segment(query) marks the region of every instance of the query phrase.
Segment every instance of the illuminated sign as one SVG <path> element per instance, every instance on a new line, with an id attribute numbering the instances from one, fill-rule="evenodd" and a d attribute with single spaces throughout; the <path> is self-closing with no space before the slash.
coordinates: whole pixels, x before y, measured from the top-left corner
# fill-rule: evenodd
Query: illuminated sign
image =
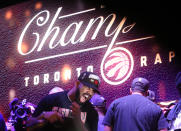
<path id="1" fill-rule="evenodd" d="M 105 73 L 103 74 L 101 74 L 103 78 L 108 84 L 113 85 L 117 85 L 123 83 L 128 79 L 131 74 L 133 70 L 134 64 L 134 60 L 132 54 L 126 49 L 121 47 L 117 47 L 117 48 L 112 49 L 110 53 L 107 57 L 105 57 L 104 61 L 102 61 L 101 69 L 101 73 Z M 44 83 L 42 84 L 47 84 L 53 82 L 65 81 L 70 80 L 72 79 L 72 75 L 71 70 L 72 69 L 64 67 L 62 70 L 64 72 L 56 71 L 53 74 L 47 73 L 40 75 L 31 76 L 26 76 L 24 79 L 25 83 L 24 83 L 27 88 L 30 84 L 36 85 L 34 86 Z M 147 56 L 140 56 L 140 64 L 139 62 L 140 67 L 147 67 L 149 63 Z M 156 53 L 154 60 L 154 65 L 161 64 L 162 64 L 162 59 L 163 59 L 160 55 L 160 53 Z M 175 57 L 175 52 L 171 51 L 169 51 L 168 56 L 168 61 L 171 63 Z M 78 77 L 80 74 L 82 70 L 82 67 L 79 67 L 75 69 L 76 71 L 76 76 Z M 92 65 L 90 65 L 86 67 L 86 70 L 89 71 L 93 72 L 94 70 L 94 66 Z M 53 78 L 52 82 L 51 80 L 50 82 L 50 78 Z"/>
<path id="2" fill-rule="evenodd" d="M 60 31 L 62 26 L 54 26 L 55 22 L 64 18 L 72 16 L 77 15 L 95 10 L 95 8 L 62 16 L 59 16 L 60 12 L 64 8 L 60 7 L 55 14 L 48 27 L 43 37 L 41 37 L 39 32 L 33 32 L 32 34 L 35 39 L 35 43 L 33 43 L 33 47 L 27 52 L 23 52 L 22 48 L 25 35 L 28 30 L 34 21 L 38 27 L 44 28 L 45 24 L 50 20 L 50 11 L 46 10 L 40 12 L 32 18 L 23 30 L 19 39 L 18 46 L 18 52 L 22 55 L 26 56 L 36 51 L 38 52 L 42 51 L 43 46 L 46 46 L 45 43 L 49 36 L 52 35 L 50 39 L 49 45 L 49 49 L 53 51 L 53 49 L 59 46 L 64 47 L 71 43 L 77 47 L 80 42 L 84 42 L 85 39 L 91 28 L 95 25 L 96 28 L 90 40 L 94 40 L 100 32 L 99 31 L 106 21 L 111 18 L 106 28 L 104 33 L 105 37 L 112 37 L 110 44 L 103 45 L 74 51 L 60 54 L 56 54 L 51 56 L 46 56 L 42 58 L 37 58 L 30 60 L 25 61 L 25 63 L 31 63 L 45 60 L 63 56 L 71 55 L 79 53 L 86 52 L 103 48 L 108 48 L 102 60 L 100 68 L 103 79 L 108 83 L 112 85 L 118 85 L 126 81 L 129 77 L 133 71 L 134 63 L 133 57 L 130 51 L 125 48 L 120 47 L 112 48 L 115 45 L 120 45 L 133 42 L 153 38 L 155 36 L 151 36 L 124 41 L 119 42 L 115 42 L 117 38 L 120 33 L 124 34 L 129 32 L 135 26 L 135 22 L 131 24 L 124 27 L 127 18 L 125 17 L 122 19 L 115 29 L 111 32 L 114 23 L 116 19 L 116 14 L 110 14 L 105 18 L 102 16 L 95 18 L 90 19 L 88 24 L 83 32 L 78 39 L 76 36 L 79 31 L 81 27 L 84 23 L 84 21 L 70 23 L 63 32 L 61 36 L 59 36 Z M 69 40 L 65 41 L 67 33 L 73 27 L 73 34 Z M 60 72 L 54 72 L 54 81 L 60 81 Z M 146 57 L 141 57 L 141 66 L 147 66 L 147 61 Z M 49 74 L 44 74 L 43 79 L 44 77 L 43 84 L 49 83 Z M 39 74 L 34 77 L 34 85 L 38 85 L 40 80 L 39 79 Z M 66 74 L 67 79 L 71 79 L 71 71 L 69 70 Z M 25 77 L 25 86 L 28 86 L 29 77 Z M 156 56 L 155 64 L 159 62 L 161 58 L 159 56 Z M 79 70 L 77 74 L 80 75 L 80 70 Z M 99 22 L 97 26 L 95 24 L 97 22 Z M 55 40 L 57 39 L 59 40 L 56 43 Z M 173 53 L 172 55 L 171 57 L 173 57 Z"/>
<path id="3" fill-rule="evenodd" d="M 32 48 L 27 52 L 23 52 L 22 49 L 22 45 L 24 38 L 25 35 L 27 31 L 33 22 L 36 21 L 37 26 L 43 28 L 44 25 L 49 21 L 50 17 L 50 12 L 47 10 L 42 11 L 33 17 L 28 24 L 27 24 L 22 32 L 18 42 L 18 52 L 22 55 L 28 55 L 34 52 L 35 50 L 39 52 L 41 51 L 46 41 L 50 35 L 50 34 L 54 33 L 53 36 L 50 41 L 49 45 L 49 49 L 53 49 L 57 47 L 58 46 L 64 47 L 70 43 L 75 45 L 79 43 L 84 41 L 89 31 L 96 21 L 100 21 L 91 38 L 91 40 L 97 39 L 96 38 L 100 29 L 108 18 L 112 18 L 106 28 L 104 34 L 105 32 L 105 37 L 112 37 L 112 40 L 108 48 L 111 48 L 115 42 L 121 30 L 122 30 L 122 33 L 127 33 L 133 28 L 136 23 L 131 24 L 123 28 L 123 26 L 126 21 L 126 17 L 124 17 L 115 29 L 111 32 L 110 31 L 110 30 L 116 19 L 116 14 L 112 14 L 108 15 L 104 20 L 104 17 L 102 16 L 95 18 L 97 19 L 91 18 L 86 28 L 82 34 L 79 38 L 75 38 L 80 29 L 84 21 L 76 22 L 71 23 L 63 32 L 60 38 L 57 38 L 59 34 L 61 28 L 58 26 L 54 26 L 55 23 L 57 19 L 59 20 L 63 18 L 73 16 L 71 15 L 76 15 L 90 11 L 95 10 L 93 9 L 92 9 L 64 16 L 59 16 L 59 14 L 63 7 L 59 7 L 57 11 L 50 24 L 45 34 L 42 39 L 41 41 L 40 38 L 40 34 L 42 33 L 36 32 L 32 33 L 35 38 L 35 43 L 34 43 Z M 81 51 L 77 51 L 65 54 L 58 55 L 52 56 L 48 56 L 45 58 L 40 58 L 35 60 L 27 61 L 24 63 L 29 63 L 47 59 L 63 56 L 86 51 L 93 50 L 106 47 L 104 46 L 97 47 L 89 49 L 85 49 Z M 74 32 L 72 36 L 69 40 L 65 41 L 67 33 L 72 27 L 74 30 Z M 59 39 L 58 42 L 55 42 L 56 39 Z M 45 13 L 46 17 L 42 17 L 44 16 Z"/>
<path id="4" fill-rule="evenodd" d="M 120 33 L 124 34 L 129 32 L 135 25 L 135 22 L 131 24 L 124 27 L 127 18 L 125 17 L 122 19 L 115 29 L 111 32 L 112 27 L 116 19 L 116 14 L 112 13 L 105 18 L 102 16 L 100 16 L 95 19 L 94 18 L 90 19 L 88 24 L 83 32 L 79 38 L 76 37 L 78 32 L 79 32 L 81 27 L 84 23 L 84 21 L 70 23 L 63 32 L 61 36 L 59 35 L 61 28 L 60 26 L 54 26 L 55 22 L 64 18 L 84 13 L 89 12 L 95 10 L 95 8 L 63 16 L 59 16 L 62 9 L 60 6 L 55 14 L 49 25 L 45 34 L 42 38 L 39 32 L 33 32 L 32 34 L 35 38 L 35 42 L 30 50 L 26 52 L 23 52 L 22 47 L 25 35 L 28 30 L 33 22 L 36 21 L 36 25 L 43 28 L 46 23 L 50 20 L 50 11 L 46 10 L 40 12 L 32 18 L 23 30 L 19 39 L 18 46 L 18 52 L 22 55 L 29 55 L 35 51 L 40 52 L 45 44 L 45 43 L 49 36 L 53 34 L 54 35 L 50 38 L 49 47 L 52 50 L 58 46 L 64 47 L 70 43 L 76 46 L 78 46 L 79 43 L 84 41 L 91 28 L 93 28 L 94 23 L 99 22 L 90 40 L 96 39 L 100 29 L 109 18 L 111 18 L 106 28 L 104 33 L 105 37 L 112 37 L 110 44 L 99 46 L 81 50 L 58 54 L 52 56 L 48 56 L 41 58 L 37 58 L 30 60 L 25 61 L 25 63 L 31 63 L 58 57 L 80 53 L 103 48 L 107 48 L 106 52 L 101 63 L 101 74 L 104 80 L 108 83 L 112 85 L 116 85 L 120 84 L 124 82 L 128 79 L 132 72 L 134 64 L 133 58 L 130 52 L 126 49 L 121 47 L 112 49 L 113 45 L 119 45 L 136 41 L 147 39 L 154 38 L 154 36 L 150 36 L 141 38 L 119 42 L 115 42 L 117 38 Z M 73 34 L 69 40 L 65 41 L 67 33 L 73 27 Z M 34 76 L 34 85 L 37 85 L 39 82 L 39 76 Z M 54 76 L 54 80 L 58 82 L 60 75 L 56 72 Z M 46 74 L 48 75 L 44 75 L 44 83 L 49 83 L 48 79 L 50 75 Z M 29 78 L 27 76 L 25 79 L 25 85 L 28 86 L 28 82 Z M 59 38 L 58 42 L 54 41 Z"/>
<path id="5" fill-rule="evenodd" d="M 103 60 L 101 64 L 101 73 L 103 77 L 106 82 L 112 85 L 117 85 L 122 83 L 127 80 L 132 72 L 134 64 L 133 58 L 131 54 L 128 50 L 124 48 L 119 47 L 117 48 L 112 49 L 108 55 L 109 56 L 104 56 Z"/>
<path id="6" fill-rule="evenodd" d="M 25 98 L 36 105 L 44 95 L 45 96 L 54 86 L 58 86 L 68 91 L 74 84 L 81 72 L 86 71 L 94 72 L 100 76 L 100 91 L 108 101 L 108 105 L 113 99 L 130 94 L 129 93 L 130 82 L 137 76 L 142 76 L 150 80 L 151 88 L 155 93 L 158 101 L 176 99 L 177 95 L 175 90 L 173 90 L 176 72 L 180 71 L 179 51 L 173 46 L 177 46 L 175 42 L 175 35 L 172 39 L 169 34 L 165 38 L 164 34 L 172 32 L 166 28 L 170 24 L 170 30 L 174 22 L 167 19 L 161 21 L 160 14 L 157 18 L 154 13 L 145 13 L 143 10 L 143 16 L 140 17 L 140 12 L 128 7 L 121 9 L 119 13 L 113 9 L 101 8 L 95 5 L 88 5 L 82 6 L 70 3 L 72 1 L 60 2 L 59 0 L 47 1 L 39 0 L 41 1 L 31 1 L 4 8 L 0 10 L 1 18 L 0 30 L 1 34 L 1 65 L 2 69 L 0 82 L 2 86 L 1 90 L 1 99 L 4 106 L 0 106 L 1 112 L 6 112 L 5 116 L 9 116 L 9 108 L 8 103 L 16 97 L 23 99 Z"/>

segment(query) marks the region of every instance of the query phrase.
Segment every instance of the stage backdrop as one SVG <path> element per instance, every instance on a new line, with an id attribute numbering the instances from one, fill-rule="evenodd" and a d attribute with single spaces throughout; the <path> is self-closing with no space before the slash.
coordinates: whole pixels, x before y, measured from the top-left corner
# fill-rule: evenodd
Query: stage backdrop
<path id="1" fill-rule="evenodd" d="M 156 102 L 179 99 L 178 94 L 175 88 L 175 76 L 180 68 L 178 53 L 175 47 L 174 43 L 170 43 L 159 33 L 163 33 L 153 29 L 159 27 L 154 23 L 161 23 L 158 19 L 145 13 L 143 17 L 138 13 L 133 10 L 128 10 L 120 12 L 112 10 L 104 5 L 99 4 L 62 1 L 55 0 L 47 1 L 30 1 L 0 9 L 0 85 L 0 111 L 7 119 L 10 113 L 8 104 L 16 97 L 21 100 L 26 99 L 30 102 L 36 105 L 54 86 L 59 86 L 66 90 L 71 89 L 80 73 L 87 70 L 97 73 L 100 77 L 101 81 L 100 86 L 100 93 L 107 99 L 108 105 L 115 99 L 129 94 L 129 90 L 131 82 L 134 78 L 139 76 L 147 78 L 150 81 L 151 89 L 156 93 Z"/>

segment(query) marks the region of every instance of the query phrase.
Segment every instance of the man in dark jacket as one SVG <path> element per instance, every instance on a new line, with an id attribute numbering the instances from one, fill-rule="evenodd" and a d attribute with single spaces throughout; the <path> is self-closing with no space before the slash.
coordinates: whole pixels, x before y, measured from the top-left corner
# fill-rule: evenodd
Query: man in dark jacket
<path id="1" fill-rule="evenodd" d="M 146 98 L 147 94 L 148 94 L 149 82 L 146 78 L 138 77 L 133 80 L 130 90 L 131 95 L 130 95 L 114 100 L 109 107 L 105 116 L 103 123 L 105 126 L 104 131 L 167 131 L 167 128 L 168 124 L 164 116 L 160 107 L 153 102 Z"/>
<path id="2" fill-rule="evenodd" d="M 84 72 L 79 75 L 78 81 L 75 82 L 75 86 L 69 91 L 60 92 L 49 95 L 43 98 L 38 105 L 34 113 L 32 118 L 29 119 L 28 124 L 29 130 L 33 130 L 37 129 L 38 131 L 41 130 L 46 131 L 46 130 L 50 131 L 50 130 L 54 131 L 58 130 L 67 131 L 97 131 L 98 115 L 96 111 L 93 107 L 91 103 L 89 101 L 96 91 L 98 94 L 99 92 L 98 88 L 100 81 L 99 77 L 95 74 L 91 72 Z"/>

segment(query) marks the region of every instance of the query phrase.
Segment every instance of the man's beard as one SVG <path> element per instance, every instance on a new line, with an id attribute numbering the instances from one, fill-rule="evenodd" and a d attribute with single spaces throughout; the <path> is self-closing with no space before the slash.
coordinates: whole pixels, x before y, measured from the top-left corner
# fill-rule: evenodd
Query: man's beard
<path id="1" fill-rule="evenodd" d="M 80 91 L 79 87 L 76 91 L 76 95 L 75 93 L 76 99 L 75 100 L 79 105 L 83 105 L 89 101 L 87 100 L 84 102 L 80 102 Z"/>
<path id="2" fill-rule="evenodd" d="M 80 101 L 80 92 L 79 87 L 76 91 L 75 96 L 76 97 L 75 101 L 80 105 L 82 104 Z"/>

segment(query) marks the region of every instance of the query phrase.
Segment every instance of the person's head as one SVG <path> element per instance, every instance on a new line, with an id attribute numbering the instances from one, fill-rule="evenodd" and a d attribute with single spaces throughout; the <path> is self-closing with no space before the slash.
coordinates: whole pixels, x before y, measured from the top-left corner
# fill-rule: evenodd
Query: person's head
<path id="1" fill-rule="evenodd" d="M 72 93 L 73 92 L 75 93 L 76 101 L 80 103 L 84 103 L 90 100 L 91 98 L 94 94 L 95 93 L 99 93 L 99 92 L 98 88 L 100 83 L 100 79 L 99 76 L 98 76 L 95 74 L 91 72 L 83 72 L 83 74 L 82 72 L 78 78 L 78 80 L 75 85 L 76 86 L 72 89 Z"/>
<path id="2" fill-rule="evenodd" d="M 95 93 L 97 94 L 93 94 L 95 95 L 90 99 L 91 104 L 96 107 L 106 107 L 106 100 L 102 95 Z"/>
<path id="3" fill-rule="evenodd" d="M 132 82 L 132 84 L 130 90 L 131 94 L 138 93 L 144 95 L 142 96 L 147 96 L 148 94 L 148 90 L 150 86 L 149 81 L 147 79 L 140 77 L 135 78 Z"/>
<path id="4" fill-rule="evenodd" d="M 176 81 L 176 87 L 179 92 L 179 93 L 181 97 L 181 72 L 178 72 L 176 76 L 175 83 Z"/>
<path id="5" fill-rule="evenodd" d="M 154 91 L 148 90 L 148 94 L 147 98 L 150 100 L 154 102 L 155 100 L 155 95 Z"/>
<path id="6" fill-rule="evenodd" d="M 101 95 L 96 93 L 90 100 L 91 104 L 93 105 L 98 112 L 102 112 L 104 115 L 106 112 L 106 99 Z"/>
<path id="7" fill-rule="evenodd" d="M 64 90 L 60 87 L 55 86 L 55 87 L 50 90 L 48 94 L 53 94 L 59 92 L 63 92 Z"/>

